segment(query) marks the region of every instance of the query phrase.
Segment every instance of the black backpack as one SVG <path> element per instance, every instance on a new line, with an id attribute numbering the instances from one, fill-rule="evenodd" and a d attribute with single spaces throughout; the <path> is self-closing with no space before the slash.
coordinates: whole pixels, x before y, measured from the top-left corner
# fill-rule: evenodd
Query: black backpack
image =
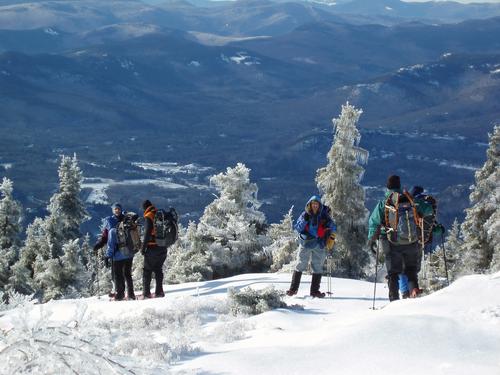
<path id="1" fill-rule="evenodd" d="M 168 211 L 161 209 L 157 210 L 155 215 L 153 224 L 155 229 L 155 241 L 158 247 L 168 247 L 172 245 L 177 241 L 178 235 L 178 214 L 174 208 L 170 208 Z"/>

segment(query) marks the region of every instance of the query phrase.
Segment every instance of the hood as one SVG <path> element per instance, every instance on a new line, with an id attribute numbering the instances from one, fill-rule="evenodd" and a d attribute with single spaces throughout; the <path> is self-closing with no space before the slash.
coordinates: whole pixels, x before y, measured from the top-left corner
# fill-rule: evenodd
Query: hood
<path id="1" fill-rule="evenodd" d="M 305 210 L 308 214 L 312 214 L 312 211 L 310 206 L 311 202 L 316 201 L 320 203 L 320 207 L 318 212 L 321 212 L 323 205 L 321 202 L 321 198 L 319 196 L 315 195 L 313 195 L 307 202 L 305 209 Z"/>

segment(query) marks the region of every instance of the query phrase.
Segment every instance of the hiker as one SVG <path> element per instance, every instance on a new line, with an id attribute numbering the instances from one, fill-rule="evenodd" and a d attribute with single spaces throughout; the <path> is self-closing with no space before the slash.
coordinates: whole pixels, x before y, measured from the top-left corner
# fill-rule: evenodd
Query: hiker
<path id="1" fill-rule="evenodd" d="M 143 202 L 144 218 L 145 218 L 144 227 L 144 237 L 143 237 L 141 253 L 144 257 L 143 278 L 143 298 L 151 298 L 152 296 L 150 289 L 151 287 L 152 273 L 155 273 L 155 290 L 154 297 L 164 297 L 163 284 L 163 265 L 167 256 L 167 246 L 161 246 L 157 243 L 156 238 L 155 217 L 157 210 L 148 199 Z"/>
<path id="2" fill-rule="evenodd" d="M 379 201 L 370 216 L 369 221 L 368 247 L 373 250 L 377 240 L 380 247 L 385 256 L 385 261 L 388 274 L 389 301 L 399 300 L 399 274 L 404 273 L 408 278 L 409 297 L 414 298 L 420 293 L 417 274 L 419 267 L 419 247 L 418 236 L 420 215 L 411 195 L 407 192 L 402 190 L 399 176 L 393 175 L 388 178 L 385 198 Z"/>
<path id="3" fill-rule="evenodd" d="M 336 226 L 330 216 L 330 209 L 321 203 L 321 199 L 317 196 L 312 196 L 308 201 L 306 205 L 305 210 L 298 218 L 294 228 L 299 233 L 300 243 L 295 270 L 293 273 L 290 287 L 286 293 L 289 297 L 297 294 L 299 287 L 302 274 L 307 268 L 308 264 L 311 258 L 312 278 L 310 293 L 311 297 L 325 298 L 325 294 L 319 291 L 324 263 L 326 256 L 325 246 L 330 234 L 336 232 Z"/>
<path id="4" fill-rule="evenodd" d="M 115 283 L 116 293 L 110 293 L 114 300 L 119 301 L 125 299 L 125 282 L 127 287 L 127 299 L 134 300 L 135 296 L 132 278 L 132 271 L 133 254 L 123 254 L 118 247 L 117 228 L 120 223 L 125 219 L 125 212 L 123 212 L 121 204 L 115 202 L 112 206 L 113 215 L 104 219 L 104 227 L 98 242 L 93 246 L 94 254 L 97 255 L 98 250 L 107 244 L 107 247 L 104 260 L 107 268 L 111 267 L 113 279 Z"/>
<path id="5" fill-rule="evenodd" d="M 437 211 L 437 202 L 435 198 L 428 194 L 424 193 L 424 188 L 421 186 L 414 186 L 411 191 L 411 195 L 414 199 L 415 205 L 418 211 L 422 216 L 422 221 L 421 234 L 419 237 L 419 258 L 417 262 L 417 276 L 420 271 L 422 262 L 422 256 L 430 254 L 434 251 L 433 244 L 433 237 L 436 235 L 442 235 L 443 226 L 436 221 Z M 405 299 L 410 297 L 410 291 L 408 285 L 408 278 L 404 273 L 399 275 L 399 287 L 402 298 Z"/>

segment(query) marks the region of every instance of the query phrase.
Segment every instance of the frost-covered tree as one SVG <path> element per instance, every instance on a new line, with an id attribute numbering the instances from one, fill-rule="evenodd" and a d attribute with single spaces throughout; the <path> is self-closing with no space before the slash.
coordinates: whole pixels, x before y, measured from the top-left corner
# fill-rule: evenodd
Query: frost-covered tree
<path id="1" fill-rule="evenodd" d="M 53 195 L 47 208 L 51 215 L 57 217 L 58 230 L 64 242 L 81 237 L 80 226 L 88 217 L 84 204 L 80 197 L 81 187 L 83 176 L 78 164 L 76 154 L 72 157 L 62 156 L 61 163 L 58 170 L 59 178 L 59 191 Z"/>
<path id="2" fill-rule="evenodd" d="M 249 176 L 250 170 L 243 163 L 239 163 L 233 168 L 228 167 L 226 172 L 210 177 L 211 185 L 215 187 L 219 194 L 217 198 L 205 208 L 197 229 L 199 235 L 207 248 L 207 253 L 211 259 L 214 277 L 227 276 L 239 272 L 262 270 L 265 265 L 265 256 L 263 250 L 265 215 L 259 210 L 260 204 L 257 198 L 258 189 L 256 184 L 250 182 Z"/>
<path id="3" fill-rule="evenodd" d="M 500 244 L 500 234 L 498 220 L 498 212 L 500 205 L 500 126 L 496 125 L 493 134 L 490 134 L 489 145 L 487 152 L 487 159 L 483 167 L 475 172 L 475 182 L 470 195 L 471 207 L 466 210 L 466 217 L 462 225 L 462 231 L 464 242 L 462 249 L 462 274 L 487 272 L 491 267 L 494 254 L 498 253 Z"/>
<path id="4" fill-rule="evenodd" d="M 87 277 L 78 242 L 81 236 L 80 225 L 88 217 L 79 195 L 81 190 L 82 174 L 78 166 L 76 155 L 72 158 L 63 156 L 59 168 L 59 189 L 51 198 L 48 207 L 49 215 L 42 219 L 37 217 L 32 224 L 28 226 L 24 245 L 21 249 L 19 263 L 29 270 L 31 280 L 26 283 L 26 274 L 19 267 L 15 267 L 16 273 L 13 279 L 17 291 L 33 289 L 37 295 L 42 295 L 45 300 L 52 298 L 61 298 L 65 292 L 73 294 L 73 288 L 79 292 L 83 292 L 82 286 L 78 284 L 80 280 Z M 61 274 L 63 266 L 79 273 L 71 277 Z M 72 287 L 60 284 L 64 282 L 76 283 Z M 77 251 L 78 255 L 74 257 L 71 255 L 73 251 Z M 72 264 L 73 260 L 80 265 Z M 51 291 L 45 291 L 47 287 Z"/>
<path id="5" fill-rule="evenodd" d="M 18 253 L 19 239 L 18 237 L 22 229 L 21 225 L 22 219 L 22 209 L 20 203 L 13 198 L 13 184 L 11 180 L 4 178 L 0 186 L 0 276 L 0 291 L 7 290 L 7 285 L 12 274 L 11 266 L 17 261 Z"/>
<path id="6" fill-rule="evenodd" d="M 80 255 L 79 239 L 69 241 L 63 245 L 63 254 L 61 257 L 44 260 L 42 256 L 37 256 L 34 265 L 34 278 L 33 282 L 39 294 L 41 292 L 41 297 L 44 302 L 52 299 L 56 299 L 65 297 L 74 298 L 87 295 L 88 291 L 89 277 L 88 272 L 84 269 Z"/>
<path id="7" fill-rule="evenodd" d="M 293 205 L 280 223 L 272 223 L 268 232 L 268 235 L 272 243 L 264 248 L 265 253 L 269 255 L 272 259 L 271 271 L 275 272 L 281 270 L 283 266 L 291 263 L 295 259 L 298 248 L 297 235 L 293 228 L 293 213 L 292 215 Z"/>
<path id="8" fill-rule="evenodd" d="M 201 239 L 197 232 L 197 227 L 194 222 L 190 222 L 186 230 L 179 225 L 179 236 L 178 240 L 173 246 L 169 248 L 169 255 L 166 264 L 166 278 L 169 283 L 180 283 L 207 280 L 212 278 L 212 269 L 209 255 L 207 253 L 208 248 Z"/>
<path id="9" fill-rule="evenodd" d="M 339 258 L 336 274 L 352 278 L 361 278 L 365 276 L 364 269 L 368 262 L 368 254 L 364 247 L 366 240 L 368 211 L 365 206 L 365 192 L 360 183 L 364 170 L 359 164 L 366 164 L 369 152 L 358 146 L 361 136 L 356 126 L 362 111 L 347 103 L 342 106 L 341 116 L 332 120 L 334 135 L 333 144 L 327 156 L 328 162 L 326 167 L 318 169 L 316 179 L 319 190 L 322 194 L 323 203 L 330 207 L 332 211 L 332 217 L 337 225 L 337 234 L 335 255 Z"/>
<path id="10" fill-rule="evenodd" d="M 456 279 L 456 274 L 458 266 L 458 259 L 459 249 L 461 245 L 460 234 L 460 226 L 456 218 L 445 243 L 438 246 L 436 248 L 428 257 L 427 265 L 428 269 L 427 275 L 428 289 L 434 291 L 441 289 Z"/>
<path id="11" fill-rule="evenodd" d="M 8 249 L 18 244 L 18 236 L 22 229 L 21 222 L 22 224 L 22 208 L 19 202 L 13 198 L 13 185 L 12 181 L 4 177 L 0 187 L 0 249 Z"/>

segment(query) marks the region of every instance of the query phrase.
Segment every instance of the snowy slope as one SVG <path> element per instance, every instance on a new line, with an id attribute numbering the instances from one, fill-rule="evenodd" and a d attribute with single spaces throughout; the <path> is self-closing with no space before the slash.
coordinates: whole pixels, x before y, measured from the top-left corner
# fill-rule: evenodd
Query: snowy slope
<path id="1" fill-rule="evenodd" d="M 305 276 L 298 297 L 285 298 L 290 308 L 276 310 L 252 317 L 234 317 L 230 313 L 226 297 L 227 288 L 261 288 L 272 285 L 285 291 L 290 281 L 290 274 L 248 274 L 215 281 L 167 286 L 167 298 L 143 301 L 108 302 L 107 298 L 55 301 L 39 306 L 27 306 L 8 311 L 0 318 L 0 362 L 0 374 L 29 373 L 76 373 L 80 374 L 109 373 L 162 374 L 361 374 L 401 373 L 406 374 L 500 374 L 500 273 L 488 276 L 470 276 L 459 280 L 448 288 L 417 300 L 404 300 L 388 305 L 386 285 L 378 284 L 376 306 L 385 308 L 371 311 L 373 284 L 356 280 L 333 279 L 334 298 L 321 300 L 307 297 L 311 277 Z M 326 290 L 326 278 L 321 289 Z"/>

